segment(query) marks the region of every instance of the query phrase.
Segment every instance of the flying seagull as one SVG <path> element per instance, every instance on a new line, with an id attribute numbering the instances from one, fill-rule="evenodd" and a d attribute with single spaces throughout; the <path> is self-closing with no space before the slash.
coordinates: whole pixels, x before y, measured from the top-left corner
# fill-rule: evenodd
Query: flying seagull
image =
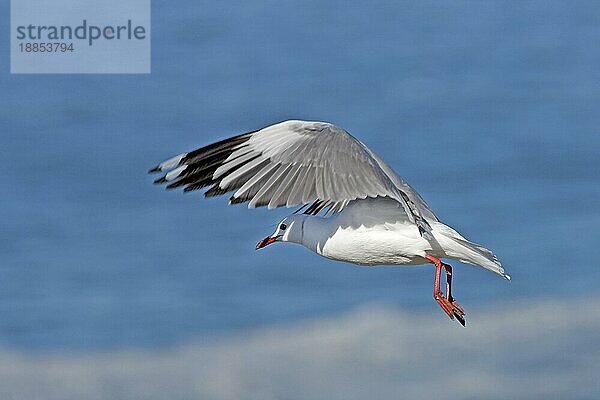
<path id="1" fill-rule="evenodd" d="M 199 149 L 170 158 L 151 169 L 149 173 L 166 172 L 155 184 L 167 183 L 166 189 L 182 188 L 186 192 L 209 187 L 203 196 L 210 197 L 231 193 L 230 204 L 247 203 L 249 208 L 265 206 L 269 208 L 302 206 L 298 210 L 281 221 L 273 234 L 259 241 L 256 250 L 277 242 L 298 243 L 326 258 L 365 266 L 386 265 L 417 265 L 431 263 L 436 266 L 433 297 L 449 317 L 465 325 L 465 312 L 452 295 L 452 267 L 440 260 L 446 258 L 480 266 L 510 280 L 496 256 L 483 246 L 470 242 L 453 229 L 440 221 L 419 194 L 365 145 L 343 129 L 330 123 L 290 120 L 223 140 Z M 446 276 L 445 295 L 440 288 L 442 269 Z"/>

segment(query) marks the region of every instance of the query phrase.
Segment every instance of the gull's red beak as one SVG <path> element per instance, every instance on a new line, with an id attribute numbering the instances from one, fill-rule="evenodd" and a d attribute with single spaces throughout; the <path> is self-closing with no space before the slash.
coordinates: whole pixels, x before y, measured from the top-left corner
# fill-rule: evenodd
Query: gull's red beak
<path id="1" fill-rule="evenodd" d="M 264 247 L 277 241 L 277 237 L 267 237 L 263 239 L 256 245 L 256 250 L 260 249 Z"/>

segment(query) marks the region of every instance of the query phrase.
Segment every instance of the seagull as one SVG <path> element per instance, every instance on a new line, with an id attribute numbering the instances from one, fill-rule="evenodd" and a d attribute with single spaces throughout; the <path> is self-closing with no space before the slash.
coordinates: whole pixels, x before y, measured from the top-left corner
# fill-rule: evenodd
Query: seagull
<path id="1" fill-rule="evenodd" d="M 274 243 L 285 242 L 300 244 L 325 258 L 364 266 L 433 264 L 435 268 L 433 297 L 449 318 L 465 325 L 465 311 L 452 296 L 452 267 L 440 259 L 452 259 L 482 267 L 510 280 L 496 256 L 487 248 L 469 241 L 451 227 L 441 222 L 419 194 L 400 176 L 363 143 L 338 126 L 325 122 L 289 120 L 254 131 L 229 138 L 171 158 L 151 169 L 149 173 L 165 173 L 154 184 L 167 184 L 166 189 L 183 188 L 184 192 L 208 188 L 203 195 L 207 198 L 230 193 L 229 204 L 248 203 L 248 208 L 266 206 L 270 209 L 281 207 L 301 207 L 280 222 L 274 232 L 256 244 L 257 250 Z M 445 293 L 440 289 L 442 269 L 445 273 Z"/>

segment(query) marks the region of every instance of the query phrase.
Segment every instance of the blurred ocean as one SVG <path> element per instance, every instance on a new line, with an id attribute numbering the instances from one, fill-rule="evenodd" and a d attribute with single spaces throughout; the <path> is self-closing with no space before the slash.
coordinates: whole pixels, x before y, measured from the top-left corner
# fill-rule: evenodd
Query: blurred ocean
<path id="1" fill-rule="evenodd" d="M 466 320 L 475 328 L 507 301 L 518 310 L 548 301 L 598 309 L 598 301 L 587 302 L 600 278 L 595 252 L 599 245 L 600 205 L 600 46 L 600 2 L 369 2 L 286 2 L 264 1 L 225 3 L 185 1 L 175 3 L 153 2 L 152 75 L 9 75 L 9 57 L 1 58 L 0 99 L 1 162 L 5 170 L 0 205 L 0 347 L 11 354 L 80 353 L 160 349 L 283 325 L 332 318 L 369 303 L 435 317 L 442 329 L 457 330 L 432 299 L 433 268 L 360 268 L 323 259 L 298 246 L 274 246 L 257 253 L 253 248 L 289 210 L 246 210 L 244 206 L 229 207 L 225 199 L 205 201 L 199 193 L 162 192 L 145 172 L 158 161 L 229 136 L 288 119 L 326 120 L 340 125 L 366 143 L 421 193 L 440 218 L 470 239 L 494 249 L 513 278 L 510 284 L 484 270 L 461 264 L 455 270 L 455 296 L 467 311 L 483 317 Z M 497 335 L 520 328 L 510 324 L 498 325 Z M 596 311 L 586 321 L 582 328 L 598 322 Z M 7 33 L 9 20 L 0 18 L 0 30 Z M 7 55 L 9 42 L 3 37 L 0 48 Z M 8 15 L 8 4 L 1 4 L 2 15 Z"/>
<path id="2" fill-rule="evenodd" d="M 521 304 L 507 303 L 500 307 L 488 307 L 485 312 L 469 314 L 475 322 L 466 329 L 449 329 L 447 322 L 433 314 L 419 315 L 370 304 L 352 311 L 311 321 L 295 321 L 285 326 L 263 328 L 228 338 L 156 349 L 126 349 L 104 352 L 29 354 L 6 352 L 0 353 L 0 397 L 8 399 L 79 400 L 182 399 L 316 400 L 409 399 L 439 398 L 447 400 L 472 399 L 597 399 L 600 392 L 597 371 L 600 349 L 597 345 L 597 332 L 600 328 L 600 302 L 597 298 L 584 301 L 552 301 Z"/>

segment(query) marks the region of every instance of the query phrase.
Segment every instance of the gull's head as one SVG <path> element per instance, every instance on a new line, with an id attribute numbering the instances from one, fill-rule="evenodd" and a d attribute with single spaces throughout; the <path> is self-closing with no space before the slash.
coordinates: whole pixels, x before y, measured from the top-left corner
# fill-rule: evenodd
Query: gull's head
<path id="1" fill-rule="evenodd" d="M 257 250 L 267 246 L 268 245 L 277 242 L 288 242 L 301 243 L 303 231 L 303 223 L 306 216 L 302 215 L 290 215 L 278 223 L 274 233 L 261 240 L 256 247 Z"/>

